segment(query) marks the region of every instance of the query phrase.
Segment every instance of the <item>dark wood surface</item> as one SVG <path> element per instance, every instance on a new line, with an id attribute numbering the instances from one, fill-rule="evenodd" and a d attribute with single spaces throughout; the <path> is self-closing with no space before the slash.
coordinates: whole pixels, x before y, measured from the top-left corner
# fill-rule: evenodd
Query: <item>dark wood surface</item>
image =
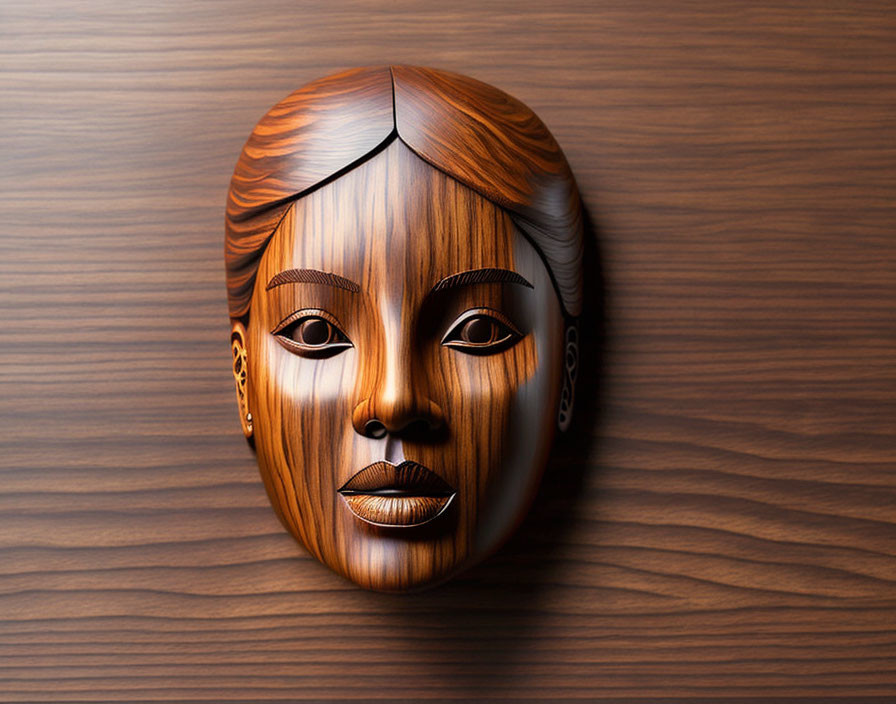
<path id="1" fill-rule="evenodd" d="M 896 13 L 889 2 L 486 3 L 205 1 L 188 3 L 4 2 L 0 8 L 0 384 L 0 701 L 24 701 L 583 700 L 890 701 L 896 694 Z M 277 522 L 238 426 L 232 389 L 223 267 L 223 212 L 227 183 L 246 134 L 269 106 L 308 80 L 346 67 L 387 63 L 429 64 L 474 76 L 512 93 L 535 109 L 564 147 L 590 213 L 600 264 L 591 263 L 592 340 L 605 327 L 602 355 L 592 344 L 574 437 L 557 449 L 535 509 L 517 536 L 491 560 L 435 592 L 398 596 L 363 592 L 307 556 Z"/>

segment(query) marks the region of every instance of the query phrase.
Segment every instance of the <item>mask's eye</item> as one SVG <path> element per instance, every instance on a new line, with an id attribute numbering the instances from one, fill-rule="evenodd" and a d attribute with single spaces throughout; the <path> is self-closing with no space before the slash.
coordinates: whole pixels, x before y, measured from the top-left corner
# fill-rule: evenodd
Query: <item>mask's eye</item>
<path id="1" fill-rule="evenodd" d="M 452 325 L 441 341 L 445 346 L 472 354 L 490 354 L 508 348 L 523 336 L 504 315 L 496 311 L 488 309 L 473 309 L 462 314 Z"/>
<path id="2" fill-rule="evenodd" d="M 341 329 L 337 321 L 327 312 L 316 309 L 307 309 L 293 313 L 278 324 L 272 332 L 279 343 L 289 351 L 308 357 L 330 357 L 353 346 Z"/>

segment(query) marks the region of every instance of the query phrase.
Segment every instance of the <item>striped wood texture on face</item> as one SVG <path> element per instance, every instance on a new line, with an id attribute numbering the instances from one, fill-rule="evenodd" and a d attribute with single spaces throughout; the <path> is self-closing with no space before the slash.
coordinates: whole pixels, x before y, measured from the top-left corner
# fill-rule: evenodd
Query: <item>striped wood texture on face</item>
<path id="1" fill-rule="evenodd" d="M 256 450 L 267 491 L 285 526 L 321 561 L 364 587 L 401 591 L 441 581 L 493 551 L 519 522 L 536 489 L 553 435 L 561 376 L 562 320 L 557 297 L 544 264 L 505 211 L 426 163 L 397 140 L 370 160 L 294 203 L 283 219 L 261 261 L 253 297 L 247 345 L 249 410 L 254 420 Z M 349 510 L 338 490 L 368 465 L 385 460 L 412 460 L 430 469 L 457 492 L 448 512 L 422 528 L 383 529 L 366 524 Z M 286 321 L 305 315 L 325 316 L 353 345 L 330 356 L 309 356 L 286 348 L 271 335 Z M 476 355 L 441 343 L 460 318 L 470 312 L 500 317 L 520 336 L 514 344 Z M 455 274 L 496 269 L 517 275 L 492 284 L 455 278 L 457 285 L 439 288 Z M 332 273 L 354 285 L 332 286 L 318 276 L 290 277 L 301 281 L 269 287 L 267 283 L 295 270 Z M 369 437 L 363 432 L 368 422 L 382 423 L 387 437 Z"/>

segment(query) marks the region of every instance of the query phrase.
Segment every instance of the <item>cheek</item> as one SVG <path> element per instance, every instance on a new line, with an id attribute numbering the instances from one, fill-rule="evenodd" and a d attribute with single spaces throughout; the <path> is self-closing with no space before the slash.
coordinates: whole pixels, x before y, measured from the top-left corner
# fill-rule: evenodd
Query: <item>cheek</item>
<path id="1" fill-rule="evenodd" d="M 254 348 L 260 351 L 258 355 L 251 355 L 258 362 L 255 366 L 250 359 L 250 377 L 255 381 L 260 403 L 267 405 L 274 401 L 296 408 L 316 409 L 342 401 L 351 387 L 355 356 L 352 349 L 328 358 L 307 358 L 287 351 L 270 335 L 260 335 Z"/>
<path id="2" fill-rule="evenodd" d="M 492 395 L 493 420 L 491 427 L 486 426 L 483 443 L 492 449 L 491 462 L 487 465 L 486 476 L 479 477 L 479 512 L 473 545 L 476 554 L 488 553 L 505 540 L 520 520 L 533 499 L 538 487 L 554 435 L 559 394 L 559 358 L 553 338 L 549 335 L 531 344 L 524 357 L 508 376 L 516 380 L 515 384 L 500 384 L 508 391 Z"/>
<path id="3" fill-rule="evenodd" d="M 249 400 L 255 423 L 255 444 L 263 474 L 279 487 L 291 488 L 286 497 L 278 496 L 281 503 L 292 504 L 288 494 L 303 496 L 304 492 L 296 492 L 296 486 L 321 486 L 323 477 L 333 470 L 334 458 L 345 451 L 342 441 L 350 429 L 351 412 L 349 399 L 356 358 L 353 350 L 325 359 L 305 358 L 283 349 L 272 336 L 262 332 L 253 337 L 253 345 L 249 351 Z"/>
<path id="4" fill-rule="evenodd" d="M 501 413 L 504 408 L 509 408 L 519 390 L 535 372 L 537 366 L 533 342 L 530 335 L 503 353 L 484 356 L 472 355 L 450 350 L 444 350 L 445 354 L 452 356 L 450 368 L 456 381 L 457 394 L 450 394 L 450 404 L 459 405 L 462 412 L 461 419 L 477 415 L 477 408 L 488 409 L 489 413 Z"/>
<path id="5" fill-rule="evenodd" d="M 334 481 L 342 477 L 341 465 L 350 463 L 354 450 L 351 441 L 354 436 L 351 424 L 352 405 L 351 398 L 358 357 L 354 348 L 332 357 L 319 359 L 302 357 L 283 349 L 271 336 L 257 340 L 257 366 L 250 365 L 250 402 L 257 421 L 256 446 L 260 456 L 265 458 L 270 469 L 285 475 L 304 475 L 320 471 L 325 467 L 338 475 Z"/>
<path id="6" fill-rule="evenodd" d="M 511 348 L 495 355 L 478 356 L 447 349 L 440 352 L 450 360 L 442 369 L 447 371 L 445 397 L 446 410 L 459 459 L 478 468 L 475 479 L 481 491 L 486 488 L 490 478 L 499 473 L 507 454 L 507 446 L 514 442 L 517 432 L 524 429 L 514 427 L 514 419 L 519 417 L 521 404 L 528 405 L 526 389 L 537 372 L 537 359 L 534 336 L 528 335 Z"/>

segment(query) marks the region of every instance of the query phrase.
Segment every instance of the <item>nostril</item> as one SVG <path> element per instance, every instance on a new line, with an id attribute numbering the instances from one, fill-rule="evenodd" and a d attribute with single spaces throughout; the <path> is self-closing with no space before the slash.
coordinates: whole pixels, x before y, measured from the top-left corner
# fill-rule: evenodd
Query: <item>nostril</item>
<path id="1" fill-rule="evenodd" d="M 434 424 L 425 419 L 417 419 L 408 424 L 402 429 L 402 433 L 411 436 L 420 436 L 425 435 L 435 428 Z"/>
<path id="2" fill-rule="evenodd" d="M 377 439 L 385 437 L 387 430 L 385 425 L 382 422 L 375 420 L 369 420 L 364 426 L 364 434 L 365 436 Z"/>

